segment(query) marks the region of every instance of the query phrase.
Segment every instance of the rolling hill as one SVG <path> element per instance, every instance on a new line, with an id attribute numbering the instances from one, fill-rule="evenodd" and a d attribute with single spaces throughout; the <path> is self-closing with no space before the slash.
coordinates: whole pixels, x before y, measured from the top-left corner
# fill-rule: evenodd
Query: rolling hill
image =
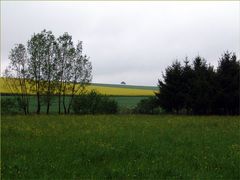
<path id="1" fill-rule="evenodd" d="M 127 85 L 109 84 L 93 83 L 86 87 L 87 91 L 94 90 L 95 90 L 102 94 L 106 95 L 117 96 L 150 96 L 154 95 L 155 94 L 153 93 L 158 91 L 158 88 L 155 86 L 143 86 Z M 12 79 L 8 79 L 0 78 L 0 92 L 4 94 L 17 94 L 22 91 L 20 91 L 20 86 L 18 85 L 12 85 L 14 84 Z M 35 94 L 33 91 L 31 92 L 28 93 L 30 94 Z M 70 90 L 69 93 L 67 94 L 70 94 Z"/>

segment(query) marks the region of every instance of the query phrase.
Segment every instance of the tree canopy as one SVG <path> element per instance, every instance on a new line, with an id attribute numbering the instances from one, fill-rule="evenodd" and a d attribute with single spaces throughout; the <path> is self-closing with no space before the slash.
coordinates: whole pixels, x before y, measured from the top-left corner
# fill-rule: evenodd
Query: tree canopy
<path id="1" fill-rule="evenodd" d="M 202 114 L 227 114 L 232 115 L 239 114 L 239 94 L 240 96 L 239 81 L 240 65 L 235 53 L 225 52 L 220 59 L 217 69 L 215 71 L 214 67 L 207 63 L 205 59 L 199 56 L 194 59 L 192 65 L 189 65 L 188 59 L 185 60 L 183 65 L 178 61 L 173 62 L 171 66 L 167 67 L 163 76 L 163 81 L 159 80 L 159 93 L 155 93 L 159 100 L 159 104 L 165 111 L 173 113 Z"/>

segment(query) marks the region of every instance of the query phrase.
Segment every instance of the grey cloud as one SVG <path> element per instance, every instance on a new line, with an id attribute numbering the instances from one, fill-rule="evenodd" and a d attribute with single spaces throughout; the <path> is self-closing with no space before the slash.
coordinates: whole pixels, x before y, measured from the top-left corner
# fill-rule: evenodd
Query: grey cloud
<path id="1" fill-rule="evenodd" d="M 93 64 L 93 81 L 100 83 L 119 83 L 123 80 L 129 84 L 148 85 L 156 85 L 158 79 L 164 70 L 173 60 L 177 59 L 182 60 L 187 56 L 191 59 L 195 57 L 198 53 L 205 58 L 212 64 L 216 66 L 219 57 L 223 52 L 227 50 L 236 52 L 239 58 L 240 52 L 239 37 L 239 2 L 144 2 L 83 2 L 79 1 L 69 2 L 64 1 L 56 2 L 9 2 L 1 1 L 1 18 L 2 22 L 1 37 L 2 50 L 1 48 L 2 70 L 8 61 L 7 58 L 9 51 L 15 43 L 25 43 L 31 36 L 35 32 L 39 32 L 45 28 L 53 31 L 57 37 L 64 32 L 69 32 L 75 41 L 82 40 L 84 44 L 84 52 L 90 57 Z"/>

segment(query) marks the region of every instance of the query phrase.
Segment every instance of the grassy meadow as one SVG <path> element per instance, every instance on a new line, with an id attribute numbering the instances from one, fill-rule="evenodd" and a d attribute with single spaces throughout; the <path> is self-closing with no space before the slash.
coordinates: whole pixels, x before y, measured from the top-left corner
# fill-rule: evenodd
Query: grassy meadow
<path id="1" fill-rule="evenodd" d="M 149 178 L 154 179 L 158 178 L 175 179 L 240 179 L 240 135 L 239 131 L 240 125 L 240 120 L 239 116 L 184 116 L 162 115 L 158 116 L 136 115 L 126 115 L 66 116 L 46 115 L 34 116 L 22 116 L 2 116 L 1 123 L 1 177 L 4 179 L 32 179 L 36 178 L 49 179 L 70 179 L 89 178 L 93 179 L 114 178 L 135 178 L 140 179 Z"/>

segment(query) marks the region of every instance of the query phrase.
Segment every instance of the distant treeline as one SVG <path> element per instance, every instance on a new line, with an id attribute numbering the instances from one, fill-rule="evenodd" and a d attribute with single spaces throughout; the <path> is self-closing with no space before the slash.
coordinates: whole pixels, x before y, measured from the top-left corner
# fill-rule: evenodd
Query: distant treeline
<path id="1" fill-rule="evenodd" d="M 194 59 L 192 64 L 189 64 L 189 60 L 186 58 L 183 65 L 178 61 L 175 61 L 171 66 L 167 67 L 163 76 L 163 81 L 159 80 L 159 91 L 161 92 L 156 94 L 158 103 L 166 112 L 180 114 L 178 113 L 191 114 L 214 114 L 237 115 L 240 111 L 239 105 L 240 97 L 240 82 L 239 84 L 240 65 L 239 61 L 234 53 L 227 52 L 223 54 L 218 63 L 218 66 L 215 70 L 214 67 L 207 63 L 205 59 L 199 56 Z"/>

